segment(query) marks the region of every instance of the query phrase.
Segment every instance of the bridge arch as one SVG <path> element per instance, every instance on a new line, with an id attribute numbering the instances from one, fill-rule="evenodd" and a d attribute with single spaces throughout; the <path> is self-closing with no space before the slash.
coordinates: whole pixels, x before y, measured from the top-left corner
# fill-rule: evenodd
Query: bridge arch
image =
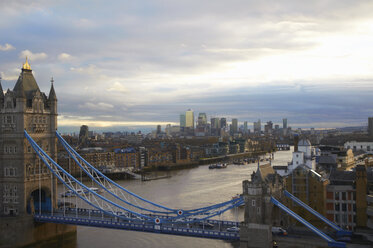
<path id="1" fill-rule="evenodd" d="M 38 188 L 33 189 L 28 196 L 27 201 L 27 212 L 30 214 L 38 213 L 41 209 L 42 212 L 50 212 L 52 207 L 51 192 L 49 188 L 45 187 L 41 187 L 40 189 Z"/>

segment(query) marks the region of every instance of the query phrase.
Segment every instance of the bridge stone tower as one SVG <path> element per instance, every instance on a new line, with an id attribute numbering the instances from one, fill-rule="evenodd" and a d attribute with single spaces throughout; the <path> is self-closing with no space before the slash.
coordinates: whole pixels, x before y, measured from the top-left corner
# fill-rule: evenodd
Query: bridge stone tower
<path id="1" fill-rule="evenodd" d="M 13 90 L 9 90 L 4 94 L 0 82 L 0 216 L 1 220 L 0 227 L 0 245 L 7 244 L 14 246 L 35 242 L 39 239 L 46 238 L 54 235 L 54 231 L 61 228 L 54 227 L 44 231 L 43 235 L 37 234 L 37 229 L 43 229 L 42 225 L 34 226 L 32 214 L 38 211 L 49 211 L 57 205 L 57 182 L 46 167 L 39 159 L 24 135 L 25 129 L 38 144 L 52 159 L 57 160 L 57 139 L 54 132 L 57 128 L 57 97 L 52 83 L 48 97 L 40 90 L 32 73 L 31 67 L 26 59 L 19 77 Z M 51 224 L 43 224 L 51 226 Z"/>
<path id="2" fill-rule="evenodd" d="M 271 196 L 280 197 L 280 193 L 282 190 L 282 184 L 279 175 L 274 172 L 270 164 L 260 166 L 258 162 L 257 170 L 251 176 L 251 181 L 247 180 L 243 181 L 243 195 L 245 203 L 245 207 L 244 222 L 241 223 L 240 230 L 240 247 L 245 248 L 249 247 L 262 248 L 272 247 L 272 224 L 279 225 L 276 223 L 280 223 L 280 216 L 277 209 L 272 207 L 273 205 L 270 200 Z"/>

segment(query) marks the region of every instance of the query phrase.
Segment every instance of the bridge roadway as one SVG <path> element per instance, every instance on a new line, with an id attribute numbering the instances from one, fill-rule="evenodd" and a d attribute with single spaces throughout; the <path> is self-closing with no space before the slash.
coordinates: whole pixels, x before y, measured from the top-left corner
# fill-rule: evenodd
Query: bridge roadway
<path id="1" fill-rule="evenodd" d="M 105 228 L 111 228 L 136 231 L 149 232 L 155 233 L 177 235 L 199 237 L 224 240 L 229 240 L 234 241 L 239 240 L 239 231 L 227 231 L 228 228 L 234 226 L 239 226 L 239 222 L 214 220 L 206 220 L 205 222 L 187 223 L 165 223 L 157 224 L 149 222 L 145 222 L 140 220 L 126 220 L 107 215 L 98 210 L 68 208 L 64 211 L 63 209 L 55 210 L 53 214 L 44 212 L 40 214 L 36 213 L 34 215 L 34 220 L 38 222 L 44 222 L 65 224 L 87 226 L 91 226 Z M 163 218 L 167 218 L 167 216 L 162 216 Z"/>

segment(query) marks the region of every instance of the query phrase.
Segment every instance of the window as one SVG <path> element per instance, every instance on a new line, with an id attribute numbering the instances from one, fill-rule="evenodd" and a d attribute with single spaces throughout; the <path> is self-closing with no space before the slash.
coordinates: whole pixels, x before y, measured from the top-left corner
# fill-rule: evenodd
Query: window
<path id="1" fill-rule="evenodd" d="M 257 214 L 261 215 L 259 214 L 261 214 L 261 210 L 259 206 L 257 209 Z"/>
<path id="2" fill-rule="evenodd" d="M 340 211 L 340 205 L 341 204 L 337 203 L 335 205 L 335 211 Z"/>
<path id="3" fill-rule="evenodd" d="M 252 200 L 252 206 L 255 206 L 256 204 L 255 200 Z"/>
<path id="4" fill-rule="evenodd" d="M 335 222 L 339 223 L 339 214 L 335 214 Z"/>
<path id="5" fill-rule="evenodd" d="M 342 211 L 346 212 L 347 210 L 347 204 L 343 203 L 342 206 Z"/>
<path id="6" fill-rule="evenodd" d="M 346 192 L 342 192 L 342 200 L 346 200 Z"/>
<path id="7" fill-rule="evenodd" d="M 343 223 L 347 223 L 347 214 L 343 214 L 342 217 L 342 221 Z"/>
<path id="8" fill-rule="evenodd" d="M 7 168 L 4 168 L 4 171 L 5 177 L 11 177 L 16 176 L 16 168 L 9 167 L 5 167 Z"/>
<path id="9" fill-rule="evenodd" d="M 335 197 L 334 198 L 335 200 L 339 200 L 339 192 L 335 192 Z"/>

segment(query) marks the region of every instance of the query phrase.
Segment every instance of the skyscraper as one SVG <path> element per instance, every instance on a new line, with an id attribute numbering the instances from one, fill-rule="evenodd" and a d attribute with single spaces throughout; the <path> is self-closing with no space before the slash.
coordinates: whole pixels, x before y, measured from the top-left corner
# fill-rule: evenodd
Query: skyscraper
<path id="1" fill-rule="evenodd" d="M 232 118 L 232 130 L 233 134 L 238 132 L 238 119 L 234 118 L 233 120 Z"/>
<path id="2" fill-rule="evenodd" d="M 220 135 L 220 119 L 216 117 L 212 118 L 211 119 L 211 135 Z"/>
<path id="3" fill-rule="evenodd" d="M 373 117 L 369 117 L 368 120 L 368 134 L 369 136 L 373 136 Z"/>
<path id="4" fill-rule="evenodd" d="M 227 127 L 227 123 L 226 118 L 221 118 L 220 121 L 220 127 L 224 129 Z"/>
<path id="5" fill-rule="evenodd" d="M 185 114 L 185 127 L 194 129 L 194 114 L 193 110 L 189 109 L 188 109 Z"/>
<path id="6" fill-rule="evenodd" d="M 216 128 L 216 129 L 220 127 L 220 119 L 215 117 L 216 118 L 211 118 L 211 128 Z"/>
<path id="7" fill-rule="evenodd" d="M 248 122 L 246 121 L 244 121 L 244 133 L 247 134 L 248 132 Z"/>
<path id="8" fill-rule="evenodd" d="M 283 129 L 286 129 L 287 127 L 287 118 L 283 118 Z"/>
<path id="9" fill-rule="evenodd" d="M 260 119 L 256 122 L 254 122 L 254 133 L 260 133 L 261 131 L 261 120 Z"/>
<path id="10" fill-rule="evenodd" d="M 185 114 L 180 114 L 180 128 L 182 128 L 186 126 L 186 118 Z"/>
<path id="11" fill-rule="evenodd" d="M 87 125 L 82 125 L 80 128 L 79 139 L 79 143 L 80 147 L 87 147 L 89 142 L 89 129 Z"/>
<path id="12" fill-rule="evenodd" d="M 207 118 L 206 113 L 199 113 L 198 117 L 198 121 L 197 119 L 199 125 L 206 125 L 207 123 Z"/>
<path id="13" fill-rule="evenodd" d="M 159 134 L 162 132 L 161 125 L 157 125 L 156 133 Z"/>
<path id="14" fill-rule="evenodd" d="M 265 130 L 264 130 L 266 134 L 268 134 L 272 133 L 273 128 L 273 124 L 272 121 L 268 121 L 266 125 L 265 126 Z"/>
<path id="15" fill-rule="evenodd" d="M 213 116 L 210 120 L 211 124 L 211 128 L 215 128 L 215 122 L 216 118 L 214 117 Z"/>
<path id="16" fill-rule="evenodd" d="M 207 121 L 207 117 L 205 113 L 199 113 L 197 123 L 197 125 L 195 129 L 195 135 L 198 136 L 205 136 L 208 131 Z"/>

